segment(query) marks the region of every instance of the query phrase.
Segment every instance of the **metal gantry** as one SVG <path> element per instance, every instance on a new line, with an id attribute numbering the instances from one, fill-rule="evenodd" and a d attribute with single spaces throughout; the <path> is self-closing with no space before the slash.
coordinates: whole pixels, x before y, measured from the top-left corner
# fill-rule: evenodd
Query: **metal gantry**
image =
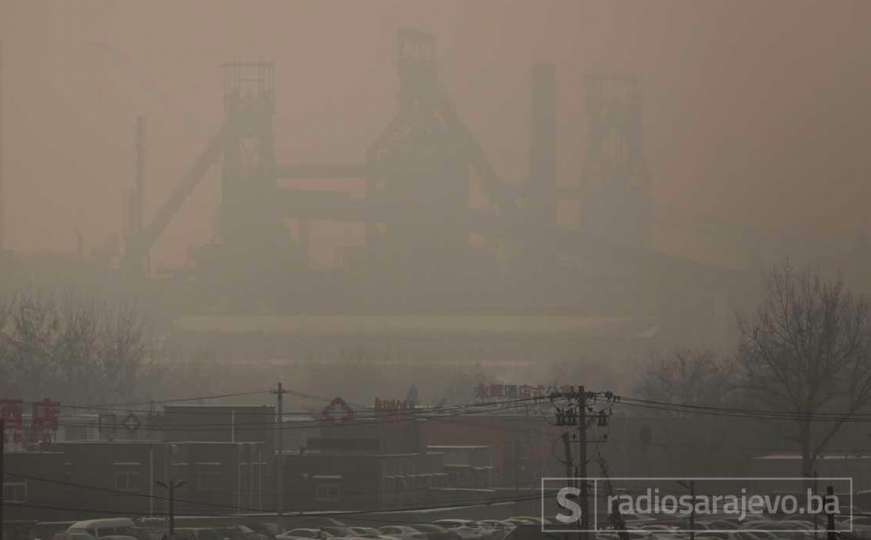
<path id="1" fill-rule="evenodd" d="M 586 104 L 588 132 L 580 194 L 582 230 L 590 236 L 612 244 L 635 248 L 647 248 L 650 244 L 650 225 L 651 215 L 648 171 L 642 149 L 642 104 L 639 82 L 633 78 L 602 76 L 588 76 L 586 82 Z"/>
<path id="2" fill-rule="evenodd" d="M 225 120 L 185 176 L 147 224 L 142 217 L 143 178 L 139 166 L 135 190 L 138 206 L 132 208 L 124 267 L 143 274 L 149 250 L 209 169 L 221 162 L 221 197 L 215 243 L 197 251 L 197 262 L 223 268 L 235 264 L 235 275 L 260 275 L 264 269 L 282 273 L 301 267 L 306 254 L 308 224 L 312 219 L 365 223 L 367 262 L 379 268 L 404 269 L 436 260 L 462 263 L 470 249 L 470 233 L 478 233 L 482 238 L 536 247 L 547 244 L 547 234 L 558 233 L 556 214 L 560 198 L 580 198 L 583 232 L 589 236 L 640 248 L 647 247 L 650 212 L 647 173 L 641 150 L 641 102 L 637 83 L 629 79 L 589 78 L 587 86 L 588 135 L 582 188 L 571 193 L 557 186 L 556 142 L 557 138 L 556 79 L 554 65 L 540 64 L 532 68 L 529 125 L 529 169 L 526 185 L 509 184 L 499 177 L 476 138 L 458 113 L 438 74 L 436 39 L 429 33 L 403 28 L 396 35 L 395 56 L 399 87 L 396 113 L 367 150 L 364 162 L 328 163 L 278 163 L 272 134 L 276 103 L 274 66 L 269 63 L 232 63 L 223 65 Z M 366 187 L 364 198 L 344 191 L 280 186 L 280 180 L 345 179 Z M 476 184 L 491 202 L 489 211 L 473 207 L 471 197 Z M 296 240 L 287 225 L 289 219 L 297 224 Z"/>

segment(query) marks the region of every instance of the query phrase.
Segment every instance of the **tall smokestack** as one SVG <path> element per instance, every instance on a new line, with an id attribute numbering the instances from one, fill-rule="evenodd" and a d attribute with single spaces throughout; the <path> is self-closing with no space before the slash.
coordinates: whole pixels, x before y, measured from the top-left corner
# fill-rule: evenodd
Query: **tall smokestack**
<path id="1" fill-rule="evenodd" d="M 0 40 L 0 252 L 1 254 L 5 246 L 5 196 L 3 172 L 4 167 L 3 144 L 3 128 L 4 124 L 3 113 L 3 44 Z"/>
<path id="2" fill-rule="evenodd" d="M 529 145 L 529 167 L 528 194 L 537 224 L 546 225 L 555 223 L 556 199 L 556 90 L 555 69 L 552 64 L 537 64 L 532 67 Z"/>
<path id="3" fill-rule="evenodd" d="M 135 136 L 136 158 L 136 163 L 132 214 L 132 232 L 137 235 L 141 232 L 143 225 L 144 193 L 145 193 L 145 148 L 146 126 L 145 117 L 140 115 L 136 120 Z"/>
<path id="4" fill-rule="evenodd" d="M 132 187 L 128 189 L 126 196 L 125 213 L 125 247 L 128 257 L 131 244 L 135 243 L 142 232 L 144 224 L 145 163 L 146 155 L 146 124 L 145 117 L 140 115 L 136 119 L 134 131 L 134 147 L 135 153 L 134 176 Z M 135 261 L 137 272 L 147 271 L 148 259 Z"/>

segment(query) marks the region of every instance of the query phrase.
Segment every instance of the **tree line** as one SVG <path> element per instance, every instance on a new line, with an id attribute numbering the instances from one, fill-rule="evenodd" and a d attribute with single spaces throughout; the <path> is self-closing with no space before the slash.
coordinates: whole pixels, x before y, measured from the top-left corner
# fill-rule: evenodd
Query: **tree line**
<path id="1" fill-rule="evenodd" d="M 0 396 L 30 401 L 48 398 L 66 403 L 98 404 L 147 395 L 159 379 L 161 370 L 155 354 L 157 342 L 140 310 L 133 301 L 94 297 L 68 292 L 55 292 L 28 289 L 0 296 Z"/>
<path id="2" fill-rule="evenodd" d="M 811 269 L 797 269 L 786 262 L 774 267 L 765 274 L 763 292 L 755 311 L 738 317 L 738 342 L 731 353 L 719 354 L 706 350 L 679 350 L 665 357 L 652 357 L 637 386 L 637 392 L 645 398 L 670 403 L 766 411 L 792 426 L 785 437 L 800 450 L 802 476 L 811 477 L 820 458 L 826 451 L 836 434 L 871 406 L 871 308 L 865 297 L 850 290 L 841 277 L 829 277 Z"/>

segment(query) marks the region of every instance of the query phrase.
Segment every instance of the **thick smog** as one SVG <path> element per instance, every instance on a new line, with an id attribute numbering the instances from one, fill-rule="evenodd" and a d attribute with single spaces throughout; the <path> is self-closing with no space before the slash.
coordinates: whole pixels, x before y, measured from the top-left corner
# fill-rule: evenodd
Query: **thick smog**
<path id="1" fill-rule="evenodd" d="M 871 4 L 859 0 L 742 2 L 562 0 L 320 0 L 0 0 L 0 540 L 819 540 L 871 539 L 871 226 L 868 219 L 871 105 Z"/>

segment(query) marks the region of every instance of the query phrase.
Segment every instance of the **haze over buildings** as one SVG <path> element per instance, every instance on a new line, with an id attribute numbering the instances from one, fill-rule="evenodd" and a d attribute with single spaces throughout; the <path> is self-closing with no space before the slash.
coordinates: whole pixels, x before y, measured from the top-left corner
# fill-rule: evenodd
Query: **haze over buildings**
<path id="1" fill-rule="evenodd" d="M 535 62 L 554 62 L 559 76 L 559 183 L 573 185 L 581 174 L 585 132 L 583 75 L 592 72 L 631 74 L 643 82 L 645 151 L 651 176 L 657 246 L 691 257 L 743 264 L 739 256 L 712 249 L 685 228 L 710 219 L 728 231 L 750 228 L 775 237 L 786 232 L 824 238 L 866 228 L 864 205 L 870 161 L 861 141 L 869 118 L 868 5 L 863 1 L 751 3 L 668 1 L 635 5 L 607 2 L 360 2 L 261 2 L 255 10 L 242 3 L 198 1 L 125 4 L 99 1 L 37 2 L 6 0 L 0 7 L 0 22 L 5 48 L 5 110 L 8 246 L 23 250 L 75 250 L 79 230 L 89 251 L 120 232 L 123 189 L 132 175 L 132 125 L 137 115 L 147 115 L 149 131 L 147 214 L 158 206 L 221 120 L 219 64 L 232 60 L 274 61 L 279 99 L 275 123 L 276 152 L 287 159 L 357 161 L 393 112 L 397 84 L 391 53 L 396 29 L 408 25 L 430 30 L 438 38 L 441 73 L 461 113 L 485 147 L 494 166 L 509 183 L 525 180 L 529 65 Z M 217 203 L 217 177 L 213 171 L 156 245 L 153 257 L 156 268 L 186 263 L 188 249 L 211 238 Z M 314 248 L 325 263 L 333 259 L 328 246 L 350 234 L 337 226 L 322 226 L 322 238 Z"/>

